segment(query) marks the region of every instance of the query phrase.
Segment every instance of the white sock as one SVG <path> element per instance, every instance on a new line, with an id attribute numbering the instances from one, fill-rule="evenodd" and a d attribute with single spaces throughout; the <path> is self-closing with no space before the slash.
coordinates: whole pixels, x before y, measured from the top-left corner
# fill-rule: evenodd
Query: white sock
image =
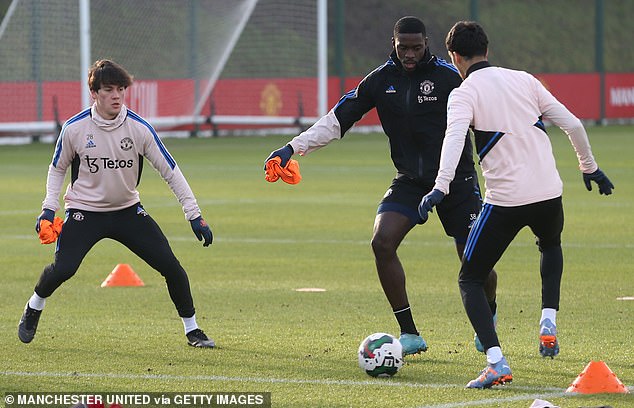
<path id="1" fill-rule="evenodd" d="M 29 307 L 36 310 L 43 310 L 44 307 L 46 302 L 46 298 L 43 298 L 38 295 L 34 292 L 34 293 L 28 302 Z"/>
<path id="2" fill-rule="evenodd" d="M 546 318 L 550 319 L 552 323 L 556 326 L 556 313 L 557 313 L 556 309 L 550 308 L 543 308 L 540 321 L 540 325 Z"/>
<path id="3" fill-rule="evenodd" d="M 185 334 L 186 334 L 198 328 L 198 326 L 196 320 L 195 313 L 192 317 L 186 318 L 183 317 L 182 319 L 184 326 Z"/>
<path id="4" fill-rule="evenodd" d="M 499 346 L 495 346 L 486 350 L 487 360 L 488 364 L 495 364 L 499 362 L 503 357 L 503 355 L 500 347 Z"/>

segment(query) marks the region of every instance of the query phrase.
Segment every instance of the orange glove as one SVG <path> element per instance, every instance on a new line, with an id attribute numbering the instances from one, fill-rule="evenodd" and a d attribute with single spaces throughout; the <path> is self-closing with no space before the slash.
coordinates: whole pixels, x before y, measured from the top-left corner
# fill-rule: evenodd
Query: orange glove
<path id="1" fill-rule="evenodd" d="M 55 242 L 61 232 L 63 224 L 63 220 L 59 217 L 54 217 L 53 223 L 47 220 L 43 219 L 40 222 L 40 226 L 39 237 L 41 244 L 49 244 Z"/>
<path id="2" fill-rule="evenodd" d="M 299 168 L 299 163 L 291 158 L 283 169 L 280 165 L 281 161 L 281 157 L 275 157 L 265 163 L 265 179 L 269 182 L 275 182 L 281 178 L 285 182 L 289 184 L 296 184 L 300 182 L 302 177 L 301 176 Z"/>

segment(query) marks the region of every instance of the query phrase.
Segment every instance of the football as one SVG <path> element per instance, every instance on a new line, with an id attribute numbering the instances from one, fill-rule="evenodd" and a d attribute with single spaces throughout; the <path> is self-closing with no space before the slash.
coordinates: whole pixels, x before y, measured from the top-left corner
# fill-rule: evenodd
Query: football
<path id="1" fill-rule="evenodd" d="M 361 343 L 358 350 L 358 359 L 360 368 L 364 370 L 369 375 L 373 377 L 390 377 L 396 374 L 403 365 L 402 347 L 398 339 L 391 335 L 386 333 L 374 333 L 364 339 Z"/>

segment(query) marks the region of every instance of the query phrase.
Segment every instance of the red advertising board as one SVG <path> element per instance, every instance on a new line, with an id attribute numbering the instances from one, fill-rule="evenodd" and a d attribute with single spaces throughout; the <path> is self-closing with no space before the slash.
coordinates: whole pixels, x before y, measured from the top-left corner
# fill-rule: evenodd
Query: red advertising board
<path id="1" fill-rule="evenodd" d="M 597 120 L 601 118 L 601 77 L 597 72 L 588 74 L 542 74 L 537 76 L 544 84 L 569 110 L 582 119 L 588 119 Z M 634 118 L 634 73 L 609 73 L 604 75 L 604 115 L 606 119 Z"/>
<path id="2" fill-rule="evenodd" d="M 545 87 L 576 116 L 582 119 L 590 119 L 595 120 L 600 118 L 600 77 L 596 74 L 590 73 L 588 74 L 542 74 L 536 75 Z"/>
<path id="3" fill-rule="evenodd" d="M 630 118 L 634 117 L 634 74 L 628 73 L 610 74 L 605 76 L 605 116 L 608 118 Z"/>

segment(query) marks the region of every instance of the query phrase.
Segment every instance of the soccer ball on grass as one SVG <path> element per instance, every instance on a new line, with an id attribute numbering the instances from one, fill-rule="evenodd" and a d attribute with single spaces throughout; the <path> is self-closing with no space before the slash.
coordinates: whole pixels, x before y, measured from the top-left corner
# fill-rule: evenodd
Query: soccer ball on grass
<path id="1" fill-rule="evenodd" d="M 403 364 L 402 347 L 398 339 L 391 335 L 386 333 L 374 333 L 364 339 L 361 343 L 358 350 L 358 359 L 360 368 L 364 370 L 369 375 L 373 377 L 390 377 L 397 373 Z"/>

